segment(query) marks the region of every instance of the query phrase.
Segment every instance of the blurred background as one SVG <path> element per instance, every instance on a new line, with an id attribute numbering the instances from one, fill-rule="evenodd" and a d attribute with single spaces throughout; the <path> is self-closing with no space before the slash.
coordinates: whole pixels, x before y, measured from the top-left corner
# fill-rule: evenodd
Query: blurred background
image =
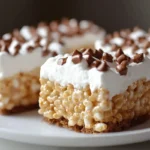
<path id="1" fill-rule="evenodd" d="M 136 25 L 146 29 L 150 28 L 150 0 L 0 0 L 0 36 L 4 33 L 12 31 L 15 28 L 19 28 L 24 25 L 35 25 L 41 21 L 50 21 L 55 19 L 59 19 L 63 17 L 76 18 L 80 20 L 83 19 L 92 20 L 103 27 L 109 32 L 123 28 L 132 27 Z"/>

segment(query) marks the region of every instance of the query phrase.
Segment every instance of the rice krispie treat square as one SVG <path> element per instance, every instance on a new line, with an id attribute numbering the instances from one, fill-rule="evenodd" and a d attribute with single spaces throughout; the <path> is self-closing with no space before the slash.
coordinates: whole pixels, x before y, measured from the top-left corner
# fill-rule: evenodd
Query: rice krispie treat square
<path id="1" fill-rule="evenodd" d="M 142 53 L 140 54 L 136 53 L 131 57 L 127 56 L 122 49 L 116 50 L 114 56 L 101 50 L 83 49 L 74 51 L 73 54 L 64 55 L 59 55 L 53 58 L 49 58 L 41 68 L 40 75 L 41 89 L 39 101 L 40 108 L 39 113 L 50 123 L 55 124 L 72 129 L 76 131 L 90 133 L 109 132 L 122 130 L 133 125 L 135 120 L 137 124 L 139 120 L 149 118 L 150 110 L 150 72 L 149 70 L 150 60 L 148 55 Z"/>

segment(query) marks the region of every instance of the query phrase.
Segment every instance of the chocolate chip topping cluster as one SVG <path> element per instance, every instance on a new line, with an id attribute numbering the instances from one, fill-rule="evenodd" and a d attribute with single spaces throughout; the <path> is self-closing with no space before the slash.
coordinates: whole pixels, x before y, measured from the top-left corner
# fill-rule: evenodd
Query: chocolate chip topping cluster
<path id="1" fill-rule="evenodd" d="M 4 51 L 14 56 L 18 54 L 20 49 L 22 46 L 22 45 L 31 40 L 32 40 L 34 44 L 33 45 L 35 46 L 29 46 L 27 49 L 28 52 L 32 52 L 36 47 L 41 47 L 43 48 L 42 52 L 42 56 L 45 56 L 51 53 L 53 57 L 54 56 L 58 54 L 57 53 L 50 50 L 48 50 L 48 45 L 53 41 L 57 42 L 62 45 L 64 44 L 62 41 L 62 37 L 71 37 L 77 35 L 81 35 L 85 33 L 86 32 L 90 32 L 97 33 L 101 29 L 91 22 L 87 21 L 80 21 L 80 22 L 75 19 L 63 19 L 60 21 L 53 21 L 49 23 L 42 22 L 37 25 L 36 27 L 30 26 L 28 28 L 28 32 L 30 33 L 31 37 L 29 40 L 24 37 L 25 36 L 21 34 L 21 30 L 16 29 L 11 33 L 4 35 L 0 40 L 0 52 L 2 52 Z M 10 50 L 10 46 L 15 39 L 17 42 L 15 46 L 13 47 L 13 52 L 11 52 L 12 50 Z M 42 37 L 40 33 L 38 32 L 42 32 L 41 29 L 43 29 L 46 33 L 46 37 Z M 46 38 L 46 42 L 44 46 L 42 45 L 41 44 L 41 40 L 44 38 Z"/>
<path id="2" fill-rule="evenodd" d="M 143 54 L 136 54 L 132 59 L 127 56 L 123 53 L 122 49 L 118 49 L 116 52 L 114 57 L 111 55 L 107 53 L 100 49 L 99 50 L 85 49 L 79 49 L 81 50 L 76 50 L 72 53 L 71 58 L 72 56 L 72 61 L 74 64 L 78 64 L 81 63 L 82 59 L 86 60 L 86 61 L 88 65 L 89 69 L 95 68 L 99 71 L 105 72 L 113 65 L 111 65 L 112 63 L 117 72 L 121 75 L 127 75 L 128 65 L 133 62 L 136 63 L 141 63 L 143 60 Z M 68 57 L 64 57 L 66 58 L 60 58 L 57 62 L 58 65 L 64 65 L 67 61 Z"/>
<path id="3" fill-rule="evenodd" d="M 106 35 L 105 40 L 104 38 L 103 45 L 104 45 L 108 44 L 112 46 L 111 47 L 112 51 L 115 51 L 119 49 L 120 48 L 125 49 L 123 48 L 130 47 L 132 48 L 132 52 L 134 53 L 141 48 L 146 51 L 143 52 L 146 54 L 147 54 L 147 48 L 150 48 L 150 34 L 149 36 L 148 31 L 145 35 L 141 36 L 140 35 L 137 39 L 133 39 L 129 36 L 133 33 L 137 31 L 143 30 L 141 28 L 137 27 L 136 27 L 132 29 L 124 29 L 119 31 L 115 31 L 114 33 Z M 112 44 L 111 41 L 112 40 L 117 37 L 122 39 L 124 40 L 122 44 L 120 45 Z"/>

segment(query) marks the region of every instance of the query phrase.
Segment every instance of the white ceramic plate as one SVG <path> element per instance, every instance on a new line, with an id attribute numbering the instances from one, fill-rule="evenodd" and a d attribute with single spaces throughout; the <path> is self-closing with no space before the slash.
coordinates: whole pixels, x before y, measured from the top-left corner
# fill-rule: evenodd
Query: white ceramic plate
<path id="1" fill-rule="evenodd" d="M 97 134 L 84 134 L 78 133 L 62 128 L 47 124 L 47 123 L 43 121 L 42 117 L 38 115 L 37 111 L 29 111 L 31 112 L 23 113 L 18 115 L 8 116 L 0 116 L 0 137 L 6 139 L 23 142 L 37 144 L 55 146 L 63 146 L 68 147 L 66 146 L 77 147 L 86 147 L 93 146 L 91 147 L 100 146 L 106 146 L 117 145 L 133 143 L 145 141 L 150 140 L 150 120 L 145 123 L 135 127 L 127 131 L 113 133 Z"/>

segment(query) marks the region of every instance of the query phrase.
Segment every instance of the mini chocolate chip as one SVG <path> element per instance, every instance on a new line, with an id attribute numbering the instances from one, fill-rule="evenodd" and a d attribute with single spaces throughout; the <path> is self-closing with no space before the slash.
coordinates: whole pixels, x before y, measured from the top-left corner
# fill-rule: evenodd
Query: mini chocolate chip
<path id="1" fill-rule="evenodd" d="M 133 29 L 133 31 L 137 31 L 141 29 L 140 28 L 139 26 L 135 26 Z"/>
<path id="2" fill-rule="evenodd" d="M 87 54 L 88 55 L 83 55 L 83 58 L 87 61 L 88 65 L 92 65 L 91 64 L 94 60 L 94 59 L 91 55 Z"/>
<path id="3" fill-rule="evenodd" d="M 134 40 L 130 39 L 126 39 L 125 44 L 128 46 L 132 46 L 134 44 Z"/>
<path id="4" fill-rule="evenodd" d="M 126 75 L 127 73 L 127 69 L 126 64 L 127 66 L 127 61 L 125 60 L 120 63 L 122 64 L 118 64 L 116 67 L 117 72 L 118 71 L 120 75 Z"/>
<path id="5" fill-rule="evenodd" d="M 80 51 L 80 52 L 84 53 L 83 52 L 87 50 L 85 48 L 81 48 Z"/>
<path id="6" fill-rule="evenodd" d="M 83 53 L 83 55 L 93 55 L 93 50 L 89 48 L 90 49 L 86 49 Z"/>
<path id="7" fill-rule="evenodd" d="M 47 23 L 45 22 L 40 22 L 38 25 L 38 27 L 46 27 L 47 25 Z"/>
<path id="8" fill-rule="evenodd" d="M 120 64 L 123 60 L 127 60 L 127 56 L 123 54 L 121 55 L 117 58 L 117 62 Z"/>
<path id="9" fill-rule="evenodd" d="M 113 35 L 109 34 L 107 36 L 106 34 L 106 38 L 109 42 L 113 37 Z"/>
<path id="10" fill-rule="evenodd" d="M 120 55 L 124 54 L 121 48 L 119 48 L 116 52 L 115 56 L 118 58 Z"/>
<path id="11" fill-rule="evenodd" d="M 80 51 L 76 50 L 72 53 L 72 56 L 77 55 L 82 55 L 82 53 Z"/>
<path id="12" fill-rule="evenodd" d="M 61 23 L 61 24 L 68 25 L 69 25 L 69 19 L 65 17 L 66 18 L 62 18 Z"/>
<path id="13" fill-rule="evenodd" d="M 104 61 L 103 60 L 97 68 L 98 71 L 104 71 L 104 72 L 108 70 L 108 66 L 106 62 Z"/>
<path id="14" fill-rule="evenodd" d="M 15 56 L 18 54 L 21 47 L 20 44 L 18 44 L 14 47 L 13 51 L 9 52 L 11 51 L 8 52 L 12 55 Z"/>
<path id="15" fill-rule="evenodd" d="M 37 35 L 36 30 L 36 28 L 32 26 L 30 26 L 29 31 L 30 29 L 30 34 L 31 32 L 32 36 L 36 36 Z"/>
<path id="16" fill-rule="evenodd" d="M 99 50 L 96 50 L 94 54 L 94 57 L 98 59 L 101 59 L 103 54 L 103 52 L 100 48 Z"/>
<path id="17" fill-rule="evenodd" d="M 34 47 L 32 46 L 28 46 L 27 49 L 28 52 L 32 52 L 34 49 Z"/>
<path id="18" fill-rule="evenodd" d="M 66 44 L 60 39 L 58 41 L 59 44 L 64 45 Z"/>
<path id="19" fill-rule="evenodd" d="M 125 68 L 127 66 L 128 62 L 127 60 L 123 60 L 121 63 L 121 65 Z"/>
<path id="20" fill-rule="evenodd" d="M 148 52 L 148 51 L 145 50 L 144 53 L 146 55 L 150 54 Z"/>
<path id="21" fill-rule="evenodd" d="M 50 54 L 50 52 L 45 46 L 42 51 L 42 56 L 44 57 Z"/>
<path id="22" fill-rule="evenodd" d="M 126 38 L 131 32 L 131 30 L 129 29 L 124 29 L 120 31 L 120 36 Z"/>
<path id="23" fill-rule="evenodd" d="M 138 42 L 142 43 L 143 42 L 147 39 L 145 38 L 147 37 L 143 36 L 138 38 Z"/>
<path id="24" fill-rule="evenodd" d="M 113 58 L 112 55 L 111 55 L 107 53 L 103 53 L 102 59 L 109 62 L 113 62 Z"/>
<path id="25" fill-rule="evenodd" d="M 143 55 L 143 53 L 140 54 L 136 53 L 133 58 L 133 62 L 138 63 L 142 62 L 144 58 Z"/>
<path id="26" fill-rule="evenodd" d="M 145 50 L 150 47 L 150 42 L 148 40 L 144 45 L 143 47 Z"/>
<path id="27" fill-rule="evenodd" d="M 110 40 L 107 38 L 105 38 L 102 45 L 108 44 Z"/>
<path id="28" fill-rule="evenodd" d="M 0 51 L 3 52 L 1 51 L 5 52 L 3 51 L 8 52 L 7 46 L 6 45 L 4 41 L 5 40 L 0 40 Z"/>
<path id="29" fill-rule="evenodd" d="M 15 39 L 22 43 L 24 43 L 26 41 L 21 35 L 18 29 L 16 29 L 13 31 L 13 35 Z"/>
<path id="30" fill-rule="evenodd" d="M 132 49 L 134 53 L 136 51 L 140 48 L 138 46 L 134 44 L 132 47 L 134 47 Z"/>
<path id="31" fill-rule="evenodd" d="M 66 63 L 67 58 L 60 58 L 57 62 L 58 65 L 62 65 Z"/>
<path id="32" fill-rule="evenodd" d="M 58 29 L 58 22 L 56 21 L 52 21 L 49 26 L 50 26 L 51 31 L 57 31 Z"/>
<path id="33" fill-rule="evenodd" d="M 120 37 L 120 33 L 117 31 L 116 30 L 113 34 L 113 37 Z"/>
<path id="34" fill-rule="evenodd" d="M 57 56 L 59 54 L 57 52 L 53 51 L 51 53 L 53 57 Z"/>
<path id="35" fill-rule="evenodd" d="M 33 40 L 34 40 L 35 43 L 39 43 L 41 39 L 40 36 L 35 36 Z"/>
<path id="36" fill-rule="evenodd" d="M 113 51 L 117 51 L 115 50 L 119 49 L 119 46 L 115 45 L 117 44 L 112 44 L 111 49 Z"/>
<path id="37" fill-rule="evenodd" d="M 100 64 L 101 62 L 97 60 L 94 60 L 90 66 L 92 68 L 96 67 L 97 68 Z"/>
<path id="38" fill-rule="evenodd" d="M 82 59 L 82 53 L 77 50 L 75 50 L 72 55 L 72 62 L 75 64 L 80 63 Z"/>

